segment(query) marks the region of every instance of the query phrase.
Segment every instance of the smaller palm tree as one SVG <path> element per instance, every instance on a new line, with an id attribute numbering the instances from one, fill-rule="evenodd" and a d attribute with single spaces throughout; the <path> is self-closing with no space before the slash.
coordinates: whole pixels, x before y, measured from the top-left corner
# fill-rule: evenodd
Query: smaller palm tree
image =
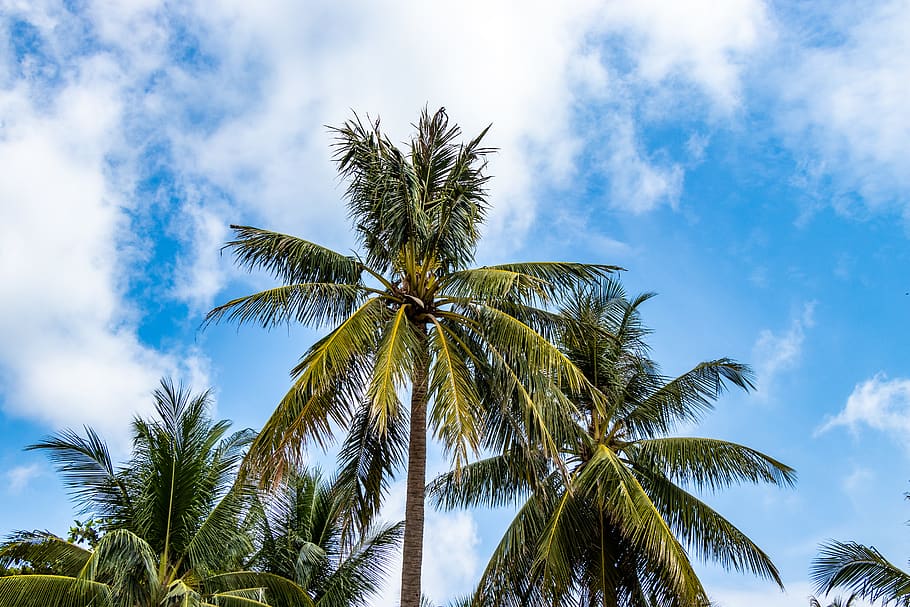
<path id="1" fill-rule="evenodd" d="M 309 592 L 317 607 L 356 607 L 370 604 L 369 599 L 379 591 L 400 543 L 403 527 L 402 523 L 376 526 L 359 537 L 349 537 L 345 524 L 354 501 L 344 485 L 326 480 L 318 469 L 304 469 L 288 477 L 279 489 L 258 499 L 253 526 L 259 548 L 247 565 L 251 568 L 267 572 L 292 580 Z"/>
<path id="2" fill-rule="evenodd" d="M 0 566 L 24 563 L 49 563 L 53 573 L 37 575 L 16 575 L 0 578 L 0 607 L 153 607 L 189 607 L 198 605 L 291 607 L 313 605 L 307 593 L 291 580 L 269 573 L 238 570 L 241 562 L 253 548 L 240 523 L 248 507 L 251 491 L 235 482 L 237 467 L 253 435 L 250 430 L 227 434 L 230 422 L 210 420 L 207 412 L 210 401 L 208 392 L 195 396 L 165 379 L 154 394 L 157 417 L 151 420 L 137 418 L 133 424 L 133 453 L 126 464 L 115 468 L 106 443 L 89 427 L 84 437 L 68 430 L 28 448 L 48 452 L 79 508 L 101 522 L 102 535 L 93 549 L 87 549 L 45 531 L 17 532 L 0 547 Z"/>
<path id="3" fill-rule="evenodd" d="M 576 292 L 561 311 L 565 331 L 557 339 L 564 354 L 600 393 L 599 401 L 565 386 L 566 397 L 575 405 L 573 429 L 555 457 L 548 457 L 538 448 L 539 437 L 505 398 L 500 409 L 490 408 L 486 446 L 494 455 L 437 478 L 429 487 L 431 497 L 443 508 L 517 506 L 517 515 L 494 550 L 472 603 L 486 607 L 517 607 L 531 604 L 555 607 L 707 607 L 711 603 L 691 563 L 690 556 L 783 583 L 771 559 L 749 537 L 690 490 L 711 491 L 747 482 L 791 486 L 796 477 L 793 469 L 756 450 L 735 443 L 707 438 L 674 436 L 679 425 L 698 421 L 730 383 L 747 391 L 752 387 L 747 366 L 726 358 L 703 362 L 678 377 L 665 377 L 649 355 L 639 307 L 652 296 L 647 294 L 628 300 L 619 282 L 609 280 Z"/>
<path id="4" fill-rule="evenodd" d="M 854 593 L 845 599 L 838 597 L 834 598 L 826 607 L 852 607 L 857 597 L 858 596 Z M 809 607 L 823 607 L 823 606 L 816 596 L 809 596 Z"/>

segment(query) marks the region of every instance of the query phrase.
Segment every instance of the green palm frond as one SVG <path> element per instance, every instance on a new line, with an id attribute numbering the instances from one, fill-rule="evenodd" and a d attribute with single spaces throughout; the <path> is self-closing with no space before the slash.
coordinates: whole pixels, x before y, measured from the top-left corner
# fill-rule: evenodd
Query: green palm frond
<path id="1" fill-rule="evenodd" d="M 792 486 L 796 483 L 796 472 L 790 467 L 756 450 L 734 443 L 717 439 L 686 437 L 667 437 L 638 441 L 625 452 L 634 463 L 641 462 L 646 466 L 652 466 L 660 470 L 675 482 L 689 483 L 701 489 L 715 490 L 741 483 L 768 483 L 777 485 Z"/>
<path id="2" fill-rule="evenodd" d="M 669 526 L 684 545 L 697 556 L 705 560 L 718 563 L 726 569 L 749 573 L 776 582 L 783 590 L 783 584 L 778 571 L 768 555 L 741 531 L 717 512 L 658 471 L 638 471 L 641 483 Z"/>
<path id="3" fill-rule="evenodd" d="M 355 529 L 363 532 L 369 528 L 378 512 L 386 495 L 395 472 L 404 466 L 406 459 L 408 436 L 406 411 L 401 410 L 383 430 L 373 424 L 369 406 L 361 406 L 350 424 L 347 436 L 338 457 L 339 470 L 334 489 L 346 497 L 345 502 L 348 506 L 343 514 L 346 541 Z"/>
<path id="4" fill-rule="evenodd" d="M 188 565 L 198 571 L 209 571 L 218 570 L 227 562 L 240 560 L 243 556 L 252 552 L 253 547 L 250 538 L 238 525 L 248 507 L 253 490 L 239 481 L 217 504 L 203 520 L 187 545 L 185 551 Z"/>
<path id="5" fill-rule="evenodd" d="M 691 603 L 705 600 L 705 593 L 690 563 L 686 553 L 648 493 L 615 453 L 600 445 L 597 450 L 578 475 L 575 485 L 579 491 L 591 496 L 598 508 L 605 512 L 623 536 L 646 553 L 652 567 L 657 567 L 666 574 L 667 581 L 673 585 L 674 594 L 682 600 Z"/>
<path id="6" fill-rule="evenodd" d="M 357 260 L 308 241 L 292 236 L 248 226 L 231 225 L 236 238 L 226 244 L 225 248 L 233 252 L 237 265 L 250 271 L 261 269 L 287 283 L 333 283 L 353 285 L 360 281 L 361 265 Z"/>
<path id="7" fill-rule="evenodd" d="M 316 603 L 317 607 L 366 607 L 371 604 L 370 600 L 380 591 L 395 561 L 403 534 L 403 523 L 393 524 L 368 529 L 349 555 L 341 562 L 337 568 L 320 586 Z"/>
<path id="8" fill-rule="evenodd" d="M 56 607 L 116 607 L 110 588 L 102 583 L 62 576 L 44 575 L 14 575 L 0 578 L 0 607 L 47 607 L 52 605 Z"/>
<path id="9" fill-rule="evenodd" d="M 78 579 L 104 583 L 108 586 L 117 603 L 121 605 L 139 605 L 146 604 L 159 588 L 166 574 L 156 569 L 159 559 L 147 542 L 126 529 L 115 529 L 102 537 L 77 577 Z"/>
<path id="10" fill-rule="evenodd" d="M 20 531 L 14 533 L 0 545 L 0 565 L 11 566 L 18 563 L 45 564 L 51 566 L 54 573 L 66 576 L 74 576 L 82 569 L 91 554 L 88 550 L 65 540 L 47 531 Z"/>
<path id="11" fill-rule="evenodd" d="M 374 365 L 367 390 L 367 396 L 371 403 L 371 416 L 380 431 L 384 431 L 390 420 L 395 417 L 400 406 L 399 392 L 404 386 L 413 368 L 414 362 L 420 356 L 426 339 L 407 318 L 409 306 L 402 306 L 393 317 L 389 319 L 382 332 L 382 338 L 376 350 Z"/>
<path id="12" fill-rule="evenodd" d="M 836 588 L 850 591 L 860 598 L 873 602 L 880 602 L 884 605 L 910 605 L 910 575 L 891 563 L 876 549 L 853 542 L 830 541 L 821 545 L 819 553 L 811 565 L 810 576 L 819 592 L 827 593 Z"/>
<path id="13" fill-rule="evenodd" d="M 311 598 L 305 590 L 292 581 L 281 576 L 263 572 L 234 572 L 210 576 L 201 581 L 201 585 L 206 594 L 214 595 L 228 591 L 234 591 L 246 589 L 264 589 L 265 602 L 272 607 L 315 607 Z"/>
<path id="14" fill-rule="evenodd" d="M 125 518 L 129 518 L 132 505 L 124 479 L 114 468 L 107 445 L 93 429 L 85 427 L 86 436 L 82 437 L 72 430 L 66 430 L 32 445 L 27 446 L 25 450 L 40 450 L 45 452 L 62 478 L 71 495 L 83 512 L 92 512 L 100 516 L 121 521 Z"/>
<path id="15" fill-rule="evenodd" d="M 546 459 L 539 454 L 528 454 L 523 449 L 469 463 L 457 471 L 449 472 L 439 476 L 427 486 L 427 494 L 436 507 L 448 510 L 480 505 L 486 507 L 496 508 L 523 502 L 542 481 L 549 471 Z"/>
<path id="16" fill-rule="evenodd" d="M 620 267 L 602 264 L 588 264 L 572 262 L 527 262 L 506 264 L 484 267 L 479 270 L 487 270 L 514 273 L 533 281 L 540 285 L 541 302 L 562 301 L 569 295 L 589 286 L 596 284 L 616 272 L 624 270 Z"/>
<path id="17" fill-rule="evenodd" d="M 224 320 L 242 325 L 252 323 L 268 328 L 273 328 L 293 321 L 316 328 L 335 325 L 345 319 L 356 310 L 369 290 L 357 285 L 329 283 L 298 283 L 277 287 L 246 296 L 237 298 L 213 309 L 206 316 L 205 323 L 217 323 Z"/>
<path id="18" fill-rule="evenodd" d="M 642 399 L 633 401 L 632 408 L 625 416 L 626 423 L 638 434 L 646 436 L 670 431 L 680 422 L 699 422 L 704 413 L 712 409 L 715 401 L 725 389 L 725 382 L 729 382 L 747 391 L 754 388 L 749 367 L 727 358 L 702 362 L 689 371 L 673 379 L 645 375 L 636 377 L 647 396 Z"/>
<path id="19" fill-rule="evenodd" d="M 429 397 L 432 404 L 429 417 L 430 425 L 448 450 L 453 453 L 457 467 L 466 463 L 469 453 L 476 453 L 480 446 L 480 425 L 482 414 L 480 398 L 468 362 L 472 356 L 463 349 L 456 335 L 447 331 L 444 325 L 434 321 L 435 329 L 429 336 L 429 348 L 436 356 L 430 369 L 429 386 Z"/>

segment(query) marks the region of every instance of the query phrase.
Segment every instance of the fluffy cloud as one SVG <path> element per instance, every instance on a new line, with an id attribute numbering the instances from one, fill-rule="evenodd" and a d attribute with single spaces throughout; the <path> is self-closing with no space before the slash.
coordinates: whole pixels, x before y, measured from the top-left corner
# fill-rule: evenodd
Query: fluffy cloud
<path id="1" fill-rule="evenodd" d="M 124 141 L 121 129 L 127 80 L 115 56 L 100 53 L 62 62 L 52 55 L 66 45 L 48 37 L 47 41 L 22 43 L 17 60 L 6 64 L 8 70 L 31 70 L 0 93 L 0 159 L 5 171 L 0 186 L 0 279 L 5 295 L 0 301 L 0 367 L 6 412 L 44 422 L 54 427 L 90 424 L 106 432 L 122 433 L 133 412 L 148 407 L 151 391 L 161 375 L 205 367 L 195 356 L 162 352 L 144 345 L 136 335 L 137 313 L 126 301 L 129 272 L 142 257 L 130 229 L 128 191 L 121 187 L 132 180 L 128 166 L 114 173 L 112 158 L 123 158 Z M 49 29 L 55 28 L 61 15 L 50 12 L 32 22 Z"/>
<path id="2" fill-rule="evenodd" d="M 855 386 L 842 411 L 827 421 L 818 431 L 823 432 L 836 427 L 843 426 L 855 431 L 864 426 L 880 431 L 892 434 L 904 441 L 910 428 L 910 379 L 902 378 L 889 379 L 884 373 L 880 373 Z"/>
<path id="3" fill-rule="evenodd" d="M 711 590 L 710 595 L 717 607 L 764 607 L 771 605 L 778 607 L 804 607 L 807 603 L 807 597 L 814 594 L 812 586 L 808 581 L 794 581 L 785 583 L 786 591 L 782 592 L 773 588 L 765 590 L 749 590 L 728 588 Z"/>
<path id="4" fill-rule="evenodd" d="M 910 190 L 910 158 L 906 153 L 906 142 L 910 136 L 910 115 L 906 110 L 906 101 L 910 94 L 910 41 L 905 34 L 910 21 L 910 5 L 902 1 L 891 1 L 872 5 L 844 4 L 828 16 L 836 30 L 831 37 L 841 38 L 842 42 L 800 49 L 793 70 L 783 77 L 782 96 L 787 107 L 783 126 L 795 149 L 806 156 L 808 171 L 819 184 L 831 179 L 841 192 L 858 192 L 869 207 L 902 205 L 904 213 L 910 214 L 910 208 L 906 204 L 906 192 Z M 843 211 L 851 212 L 848 195 L 836 198 L 835 203 Z"/>
<path id="5" fill-rule="evenodd" d="M 454 597 L 466 594 L 472 590 L 482 565 L 477 549 L 479 541 L 477 524 L 469 512 L 444 513 L 435 511 L 428 505 L 426 513 L 422 578 L 423 592 L 437 604 L 441 604 Z M 398 604 L 400 589 L 401 559 L 400 554 L 391 569 L 384 588 L 376 603 L 378 607 L 393 607 Z M 383 508 L 382 517 L 386 520 L 395 521 L 404 519 L 405 483 L 401 481 L 394 484 Z M 443 462 L 438 460 L 431 463 L 430 479 L 442 471 Z"/>
<path id="6" fill-rule="evenodd" d="M 794 318 L 784 332 L 776 333 L 768 329 L 763 330 L 759 335 L 753 348 L 753 357 L 757 379 L 757 394 L 767 396 L 779 374 L 793 368 L 800 361 L 806 330 L 815 326 L 814 316 L 815 302 L 811 302 L 804 305 L 800 315 Z"/>

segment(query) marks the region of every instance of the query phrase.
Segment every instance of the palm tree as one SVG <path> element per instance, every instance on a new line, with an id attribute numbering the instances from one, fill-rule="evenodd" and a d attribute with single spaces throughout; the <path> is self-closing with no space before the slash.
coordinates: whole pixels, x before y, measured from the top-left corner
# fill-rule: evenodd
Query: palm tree
<path id="1" fill-rule="evenodd" d="M 0 547 L 0 564 L 49 563 L 53 573 L 42 575 L 16 575 L 0 578 L 0 607 L 53 605 L 131 607 L 210 605 L 312 605 L 307 593 L 291 581 L 270 573 L 239 571 L 240 562 L 252 551 L 251 541 L 240 524 L 248 506 L 249 491 L 235 483 L 235 471 L 253 435 L 249 429 L 228 435 L 229 421 L 213 422 L 206 413 L 210 402 L 208 392 L 196 396 L 164 379 L 155 394 L 156 420 L 138 418 L 133 421 L 133 453 L 125 465 L 114 467 L 107 445 L 92 428 L 86 428 L 84 437 L 68 429 L 28 448 L 47 452 L 80 509 L 100 522 L 101 539 L 89 550 L 45 531 L 17 532 Z"/>
<path id="2" fill-rule="evenodd" d="M 910 575 L 891 563 L 876 549 L 853 542 L 830 541 L 821 545 L 819 554 L 813 562 L 810 573 L 818 591 L 826 594 L 836 588 L 850 591 L 858 597 L 874 603 L 880 601 L 882 605 L 891 605 L 906 606 L 910 605 Z"/>
<path id="3" fill-rule="evenodd" d="M 444 475 L 431 484 L 430 492 L 436 504 L 444 508 L 515 505 L 519 510 L 493 554 L 478 586 L 474 605 L 540 605 L 591 607 L 683 607 L 709 605 L 709 600 L 690 563 L 689 552 L 732 569 L 751 572 L 782 584 L 775 565 L 745 534 L 687 489 L 714 490 L 741 482 L 790 485 L 796 477 L 791 468 L 748 447 L 721 440 L 672 436 L 678 424 L 696 422 L 713 404 L 728 382 L 747 391 L 751 386 L 746 366 L 726 358 L 701 363 L 677 378 L 664 377 L 649 355 L 638 307 L 651 297 L 650 293 L 628 300 L 618 282 L 606 281 L 596 287 L 580 290 L 561 312 L 572 323 L 560 337 L 561 348 L 604 397 L 598 400 L 565 387 L 578 412 L 571 440 L 560 444 L 557 457 L 549 457 L 537 449 L 539 439 L 511 409 L 491 410 L 485 447 L 497 455 L 469 464 L 460 471 Z"/>
<path id="4" fill-rule="evenodd" d="M 400 543 L 402 524 L 379 526 L 358 539 L 351 550 L 345 550 L 343 519 L 350 506 L 348 496 L 333 483 L 323 478 L 319 470 L 304 469 L 287 477 L 280 490 L 261 496 L 257 504 L 254 530 L 259 548 L 248 563 L 249 567 L 291 579 L 310 593 L 317 607 L 354 607 L 368 605 L 370 597 L 379 590 L 392 556 Z"/>
<path id="5" fill-rule="evenodd" d="M 827 607 L 852 607 L 857 596 L 854 592 L 845 600 L 841 597 L 834 598 L 831 603 L 829 603 Z M 823 607 L 817 597 L 811 596 L 809 598 L 809 607 Z"/>
<path id="6" fill-rule="evenodd" d="M 307 443 L 326 444 L 335 426 L 348 429 L 348 437 L 341 449 L 341 478 L 360 501 L 360 527 L 365 527 L 377 509 L 392 474 L 407 464 L 407 481 L 400 607 L 420 607 L 427 431 L 432 431 L 460 467 L 481 444 L 480 414 L 484 404 L 476 380 L 494 377 L 516 395 L 551 449 L 559 442 L 559 428 L 554 425 L 566 412 L 549 410 L 543 397 L 560 381 L 581 392 L 587 380 L 547 338 L 555 323 L 544 307 L 572 287 L 595 280 L 616 269 L 610 266 L 572 263 L 518 263 L 470 269 L 487 209 L 485 159 L 491 150 L 481 146 L 486 130 L 466 144 L 457 144 L 461 129 L 450 125 L 444 109 L 433 114 L 423 111 L 407 150 L 400 150 L 381 132 L 379 122 L 365 125 L 357 118 L 336 129 L 335 159 L 342 178 L 347 180 L 346 201 L 361 251 L 348 256 L 299 238 L 246 226 L 232 226 L 237 238 L 227 244 L 241 267 L 267 270 L 282 286 L 230 301 L 208 313 L 207 323 L 223 319 L 272 327 L 292 320 L 314 327 L 331 327 L 330 333 L 309 348 L 293 371 L 294 382 L 250 449 L 251 468 L 279 478 Z M 402 406 L 400 395 L 410 390 L 409 407 Z"/>

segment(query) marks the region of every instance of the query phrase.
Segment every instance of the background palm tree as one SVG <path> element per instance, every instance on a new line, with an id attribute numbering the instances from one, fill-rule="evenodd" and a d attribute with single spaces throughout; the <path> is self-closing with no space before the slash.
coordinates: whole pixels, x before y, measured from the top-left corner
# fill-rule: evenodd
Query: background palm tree
<path id="1" fill-rule="evenodd" d="M 852 607 L 858 596 L 854 593 L 845 599 L 842 597 L 835 597 L 826 607 Z M 811 596 L 809 598 L 809 607 L 823 607 L 822 603 L 818 599 L 817 597 Z"/>
<path id="2" fill-rule="evenodd" d="M 326 479 L 315 469 L 304 469 L 289 475 L 278 490 L 259 497 L 255 512 L 253 528 L 259 548 L 247 564 L 250 568 L 275 574 L 293 580 L 311 594 L 317 607 L 352 607 L 368 605 L 371 597 L 379 590 L 393 556 L 400 544 L 403 524 L 378 526 L 357 539 L 349 550 L 344 547 L 344 516 L 351 505 L 348 495 Z"/>
<path id="3" fill-rule="evenodd" d="M 745 390 L 751 387 L 746 366 L 728 359 L 709 360 L 676 378 L 665 377 L 649 356 L 638 307 L 652 296 L 646 294 L 628 301 L 618 282 L 606 281 L 596 287 L 579 290 L 562 311 L 568 322 L 560 338 L 561 348 L 603 396 L 599 400 L 564 386 L 575 406 L 574 431 L 550 458 L 537 448 L 540 438 L 513 408 L 490 409 L 486 447 L 499 454 L 438 478 L 431 486 L 431 495 L 444 508 L 516 504 L 520 510 L 495 550 L 478 586 L 475 605 L 522 605 L 533 604 L 618 607 L 686 607 L 711 604 L 689 561 L 689 552 L 732 569 L 748 571 L 782 584 L 774 564 L 747 536 L 687 489 L 714 490 L 741 482 L 790 485 L 796 478 L 791 468 L 751 448 L 721 440 L 672 436 L 678 424 L 695 422 L 711 407 L 728 382 Z"/>
<path id="4" fill-rule="evenodd" d="M 568 263 L 520 263 L 470 269 L 487 209 L 485 159 L 491 150 L 480 145 L 487 130 L 465 144 L 457 143 L 460 133 L 442 109 L 433 114 L 423 111 L 407 149 L 401 151 L 380 130 L 379 122 L 365 125 L 357 118 L 336 129 L 335 159 L 340 173 L 347 182 L 347 205 L 361 249 L 359 255 L 343 255 L 303 239 L 250 227 L 232 226 L 237 238 L 227 244 L 241 267 L 266 270 L 284 284 L 278 287 L 231 301 L 211 311 L 206 321 L 254 322 L 269 327 L 293 321 L 316 327 L 327 326 L 332 330 L 308 350 L 292 372 L 296 380 L 251 447 L 250 468 L 273 478 L 287 471 L 306 443 L 326 444 L 337 425 L 350 431 L 341 451 L 339 480 L 359 501 L 357 525 L 366 529 L 377 510 L 392 473 L 406 465 L 407 481 L 400 607 L 420 607 L 427 431 L 432 431 L 460 467 L 481 444 L 482 395 L 477 382 L 495 379 L 506 393 L 514 394 L 550 450 L 561 442 L 559 421 L 567 417 L 571 402 L 552 403 L 553 386 L 563 382 L 580 393 L 588 381 L 547 338 L 555 317 L 542 308 L 578 284 L 594 281 L 615 269 L 611 266 Z M 409 407 L 399 402 L 402 391 L 410 391 Z"/>
<path id="5" fill-rule="evenodd" d="M 249 429 L 228 435 L 229 421 L 214 422 L 208 417 L 209 393 L 194 395 L 164 379 L 154 395 L 157 418 L 150 420 L 138 418 L 133 422 L 133 451 L 127 463 L 115 468 L 106 444 L 92 428 L 86 428 L 84 437 L 68 430 L 29 447 L 47 452 L 80 509 L 100 522 L 101 539 L 90 550 L 46 532 L 17 532 L 0 547 L 0 563 L 51 563 L 53 575 L 15 575 L 0 579 L 0 606 L 103 605 L 122 607 L 218 604 L 225 605 L 311 605 L 308 595 L 291 581 L 274 574 L 238 571 L 241 561 L 252 551 L 252 544 L 241 524 L 251 494 L 235 482 L 236 469 L 253 435 Z"/>
<path id="6" fill-rule="evenodd" d="M 910 605 L 910 575 L 891 563 L 876 549 L 853 542 L 831 541 L 821 545 L 818 556 L 814 559 L 810 571 L 810 576 L 815 583 L 818 592 L 826 594 L 836 588 L 851 592 L 859 598 L 884 605 L 893 605 L 906 606 Z"/>

